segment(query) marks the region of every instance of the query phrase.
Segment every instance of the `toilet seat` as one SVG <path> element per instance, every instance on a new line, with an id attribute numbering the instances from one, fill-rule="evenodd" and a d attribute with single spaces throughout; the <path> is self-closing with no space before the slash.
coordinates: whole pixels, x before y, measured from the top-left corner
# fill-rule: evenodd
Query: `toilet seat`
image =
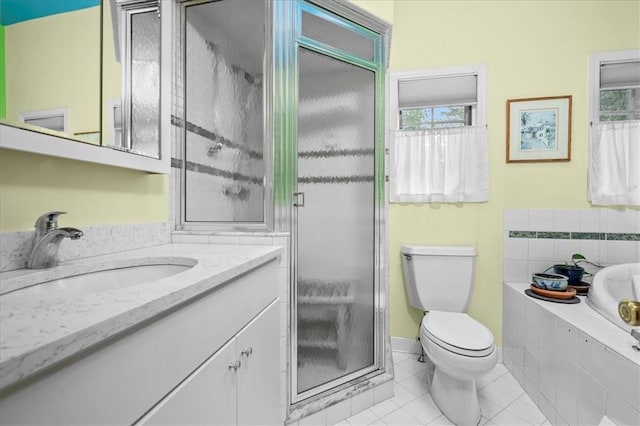
<path id="1" fill-rule="evenodd" d="M 489 329 L 465 313 L 432 311 L 423 318 L 421 329 L 424 336 L 429 339 L 442 348 L 454 353 L 464 356 L 477 358 L 489 356 L 495 351 L 495 347 L 492 333 Z"/>

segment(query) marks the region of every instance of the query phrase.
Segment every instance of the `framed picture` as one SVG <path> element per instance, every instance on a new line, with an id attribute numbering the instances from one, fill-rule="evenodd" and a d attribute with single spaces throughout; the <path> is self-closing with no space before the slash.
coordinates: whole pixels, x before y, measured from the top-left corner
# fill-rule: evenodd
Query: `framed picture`
<path id="1" fill-rule="evenodd" d="M 570 161 L 571 143 L 571 126 L 572 96 L 549 97 L 516 99 L 507 100 L 507 145 L 506 162 L 543 162 Z"/>

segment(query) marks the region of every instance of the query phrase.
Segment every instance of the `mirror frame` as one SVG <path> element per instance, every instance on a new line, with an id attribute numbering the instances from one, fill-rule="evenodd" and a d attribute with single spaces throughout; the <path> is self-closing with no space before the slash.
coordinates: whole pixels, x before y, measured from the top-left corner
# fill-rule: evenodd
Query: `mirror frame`
<path id="1" fill-rule="evenodd" d="M 0 120 L 0 148 L 20 151 L 105 165 L 168 175 L 171 171 L 171 100 L 172 20 L 174 1 L 160 1 L 161 24 L 160 91 L 160 159 L 152 158 L 113 149 L 103 145 L 95 145 L 70 139 L 54 131 L 42 131 L 39 127 L 32 130 L 14 126 Z"/>

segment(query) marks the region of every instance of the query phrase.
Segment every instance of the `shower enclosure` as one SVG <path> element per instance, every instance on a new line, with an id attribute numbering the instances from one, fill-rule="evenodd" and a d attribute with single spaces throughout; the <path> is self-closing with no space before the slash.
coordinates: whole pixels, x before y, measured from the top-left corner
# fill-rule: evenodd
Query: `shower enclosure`
<path id="1" fill-rule="evenodd" d="M 368 379 L 384 371 L 383 247 L 384 213 L 384 115 L 385 48 L 388 25 L 342 1 L 219 1 L 189 1 L 180 3 L 178 88 L 173 120 L 181 141 L 180 228 L 225 231 L 282 231 L 290 233 L 290 374 L 289 403 L 300 404 Z"/>

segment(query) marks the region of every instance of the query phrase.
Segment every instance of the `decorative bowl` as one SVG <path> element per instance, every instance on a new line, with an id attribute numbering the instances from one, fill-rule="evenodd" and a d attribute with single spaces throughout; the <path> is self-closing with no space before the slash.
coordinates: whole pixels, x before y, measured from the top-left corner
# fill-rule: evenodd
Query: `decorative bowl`
<path id="1" fill-rule="evenodd" d="M 532 276 L 532 283 L 537 287 L 543 289 L 555 291 L 563 291 L 567 290 L 569 278 L 565 275 L 544 273 L 533 273 Z"/>
<path id="2" fill-rule="evenodd" d="M 577 285 L 581 284 L 583 275 L 585 271 L 582 267 L 564 264 L 557 264 L 553 266 L 553 268 L 555 273 L 558 274 L 563 275 L 568 277 L 568 285 Z"/>

